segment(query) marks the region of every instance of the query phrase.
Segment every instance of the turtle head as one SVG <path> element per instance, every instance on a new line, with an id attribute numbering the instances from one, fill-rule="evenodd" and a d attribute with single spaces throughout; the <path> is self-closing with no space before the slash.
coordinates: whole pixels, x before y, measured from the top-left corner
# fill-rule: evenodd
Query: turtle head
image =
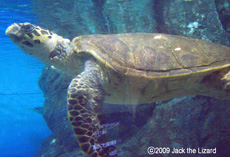
<path id="1" fill-rule="evenodd" d="M 69 39 L 64 39 L 60 36 L 47 30 L 35 25 L 28 23 L 15 23 L 13 24 L 7 28 L 6 33 L 15 44 L 23 51 L 27 54 L 31 55 L 46 63 L 51 64 L 52 64 L 52 59 L 56 56 L 60 55 L 62 53 L 56 51 L 56 47 L 58 46 L 58 43 L 65 44 L 66 42 L 66 47 L 69 43 Z"/>

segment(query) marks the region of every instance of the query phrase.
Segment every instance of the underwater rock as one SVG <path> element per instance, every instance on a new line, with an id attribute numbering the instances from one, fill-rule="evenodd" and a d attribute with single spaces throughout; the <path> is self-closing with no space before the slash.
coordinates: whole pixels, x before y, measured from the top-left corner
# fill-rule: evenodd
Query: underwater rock
<path id="1" fill-rule="evenodd" d="M 68 121 L 67 112 L 67 105 L 66 94 L 69 83 L 71 79 L 64 75 L 59 74 L 55 70 L 50 67 L 45 67 L 42 74 L 39 79 L 39 85 L 44 94 L 45 100 L 44 104 L 43 105 L 43 116 L 46 121 L 48 126 L 58 140 L 61 141 L 62 145 L 67 146 L 66 149 L 70 148 L 70 151 L 74 149 L 76 147 L 78 147 L 78 143 L 72 131 L 71 125 Z"/>
<path id="2" fill-rule="evenodd" d="M 158 24 L 157 29 L 158 32 L 173 34 L 182 35 L 186 36 L 215 42 L 227 45 L 229 45 L 229 39 L 230 35 L 223 28 L 223 26 L 219 18 L 218 12 L 216 8 L 215 0 L 164 0 L 166 1 L 159 0 L 155 0 L 155 8 L 158 15 L 156 19 Z"/>
<path id="3" fill-rule="evenodd" d="M 230 101 L 224 101 L 202 96 L 188 96 L 190 97 L 176 98 L 171 101 L 157 106 L 154 111 L 152 116 L 149 120 L 147 124 L 140 130 L 131 139 L 127 140 L 121 145 L 122 151 L 126 156 L 143 156 L 147 155 L 147 149 L 151 146 L 161 148 L 170 148 L 171 151 L 174 148 L 185 148 L 185 149 L 189 148 L 198 150 L 202 148 L 212 149 L 216 148 L 218 156 L 228 156 L 230 155 L 228 147 L 230 143 L 230 104 L 229 106 Z M 165 156 L 169 156 L 173 154 L 160 154 Z"/>
<path id="4" fill-rule="evenodd" d="M 219 15 L 220 20 L 223 26 L 223 29 L 227 31 L 228 32 L 230 32 L 230 19 L 229 21 L 230 17 L 230 6 L 229 2 L 230 4 L 229 0 L 215 0 L 216 4 L 216 8 Z"/>
<path id="5" fill-rule="evenodd" d="M 82 152 L 80 148 L 76 148 L 72 151 L 67 151 L 65 146 L 64 146 L 60 140 L 56 139 L 57 138 L 53 135 L 49 135 L 42 143 L 42 144 L 41 148 L 34 157 L 56 157 L 54 156 L 63 157 L 81 157 L 86 157 Z"/>
<path id="6" fill-rule="evenodd" d="M 46 1 L 34 0 L 33 3 L 34 3 L 33 8 L 34 12 L 37 16 L 39 25 L 43 26 L 48 29 L 53 31 L 58 34 L 66 38 L 72 39 L 77 36 L 81 35 L 90 34 L 105 34 L 130 32 L 147 32 L 145 33 L 155 32 L 156 28 L 156 22 L 154 18 L 154 11 L 152 8 L 154 4 L 152 0 L 134 0 L 130 1 L 114 0 L 104 0 L 98 1 L 92 0 L 86 1 L 68 0 L 70 1 L 54 0 Z"/>

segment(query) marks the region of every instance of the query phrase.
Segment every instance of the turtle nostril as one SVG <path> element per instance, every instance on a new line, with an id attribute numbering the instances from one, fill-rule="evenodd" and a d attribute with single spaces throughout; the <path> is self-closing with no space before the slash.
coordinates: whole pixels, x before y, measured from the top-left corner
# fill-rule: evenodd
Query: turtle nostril
<path id="1" fill-rule="evenodd" d="M 16 34 L 20 29 L 20 27 L 16 24 L 9 26 L 6 31 L 7 32 L 5 32 L 7 36 L 8 34 L 8 36 L 12 34 Z"/>

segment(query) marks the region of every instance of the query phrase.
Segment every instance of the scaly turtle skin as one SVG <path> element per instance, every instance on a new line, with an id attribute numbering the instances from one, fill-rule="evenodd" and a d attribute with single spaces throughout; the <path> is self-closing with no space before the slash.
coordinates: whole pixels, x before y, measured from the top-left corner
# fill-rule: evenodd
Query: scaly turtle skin
<path id="1" fill-rule="evenodd" d="M 63 72 L 73 77 L 68 89 L 68 117 L 78 140 L 83 151 L 90 156 L 96 157 L 103 156 L 117 156 L 115 148 L 116 141 L 109 142 L 105 141 L 104 135 L 101 135 L 102 128 L 98 117 L 103 102 L 107 102 L 113 104 L 137 104 L 160 101 L 183 96 L 197 94 L 208 96 L 220 99 L 230 99 L 230 71 L 230 48 L 225 46 L 205 41 L 172 35 L 139 33 L 107 35 L 91 35 L 76 37 L 71 41 L 63 38 L 49 31 L 28 23 L 15 23 L 6 29 L 6 34 L 11 38 L 14 43 L 26 53 L 39 59 L 48 65 L 51 65 Z"/>

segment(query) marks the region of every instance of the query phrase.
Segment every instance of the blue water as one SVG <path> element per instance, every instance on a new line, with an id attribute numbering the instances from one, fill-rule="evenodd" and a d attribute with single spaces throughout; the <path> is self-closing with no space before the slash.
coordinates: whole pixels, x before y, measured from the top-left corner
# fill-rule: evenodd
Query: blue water
<path id="1" fill-rule="evenodd" d="M 10 40 L 5 34 L 5 29 L 11 24 L 15 22 L 27 22 L 36 23 L 36 16 L 31 13 L 31 1 L 29 0 L 18 1 L 10 0 L 1 0 L 0 5 L 0 56 L 1 54 L 0 61 L 0 115 L 0 157 L 29 156 L 33 156 L 39 148 L 43 139 L 47 137 L 51 132 L 48 128 L 41 114 L 37 113 L 32 110 L 35 107 L 41 107 L 43 103 L 44 99 L 42 92 L 38 86 L 38 79 L 41 73 L 43 65 L 41 62 L 21 52 Z"/>

